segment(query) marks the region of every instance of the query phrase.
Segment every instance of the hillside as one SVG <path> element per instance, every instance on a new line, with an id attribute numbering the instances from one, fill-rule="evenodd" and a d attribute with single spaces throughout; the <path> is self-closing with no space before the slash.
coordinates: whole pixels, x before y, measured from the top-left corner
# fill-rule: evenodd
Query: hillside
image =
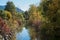
<path id="1" fill-rule="evenodd" d="M 16 11 L 19 12 L 24 12 L 24 11 L 16 7 Z M 0 4 L 0 10 L 4 10 L 5 6 L 1 6 Z"/>

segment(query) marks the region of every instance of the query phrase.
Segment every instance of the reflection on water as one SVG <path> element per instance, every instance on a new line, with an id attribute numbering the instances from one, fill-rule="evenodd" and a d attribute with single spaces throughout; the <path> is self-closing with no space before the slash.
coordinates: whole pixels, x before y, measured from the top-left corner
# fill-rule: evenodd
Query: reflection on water
<path id="1" fill-rule="evenodd" d="M 21 32 L 16 35 L 16 39 L 19 40 L 30 40 L 30 37 L 28 29 L 24 28 L 23 28 L 22 32 Z"/>

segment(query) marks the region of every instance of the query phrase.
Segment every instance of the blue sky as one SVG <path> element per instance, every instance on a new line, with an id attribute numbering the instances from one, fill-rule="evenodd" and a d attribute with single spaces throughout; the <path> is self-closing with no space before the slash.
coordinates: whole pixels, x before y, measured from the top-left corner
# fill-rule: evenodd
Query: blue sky
<path id="1" fill-rule="evenodd" d="M 39 6 L 40 0 L 10 0 L 8 1 L 13 1 L 16 7 L 17 7 L 23 10 L 24 11 L 28 10 L 30 5 L 33 4 L 37 6 L 38 4 Z M 8 0 L 0 0 L 0 5 L 6 5 L 6 4 Z"/>

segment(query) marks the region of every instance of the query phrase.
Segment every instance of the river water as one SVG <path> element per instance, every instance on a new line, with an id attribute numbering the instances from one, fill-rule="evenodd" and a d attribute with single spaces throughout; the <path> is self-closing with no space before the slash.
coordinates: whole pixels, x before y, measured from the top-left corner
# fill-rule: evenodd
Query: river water
<path id="1" fill-rule="evenodd" d="M 30 40 L 30 37 L 28 29 L 24 28 L 23 28 L 22 32 L 18 33 L 17 32 L 16 39 L 17 40 Z"/>

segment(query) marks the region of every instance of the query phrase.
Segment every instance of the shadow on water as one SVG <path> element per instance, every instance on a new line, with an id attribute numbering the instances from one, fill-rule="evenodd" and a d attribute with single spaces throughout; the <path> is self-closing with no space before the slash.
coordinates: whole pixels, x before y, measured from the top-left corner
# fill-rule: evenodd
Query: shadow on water
<path id="1" fill-rule="evenodd" d="M 17 33 L 16 37 L 16 40 L 30 40 L 30 37 L 28 29 L 27 29 L 24 27 L 22 31 L 23 32 Z"/>

